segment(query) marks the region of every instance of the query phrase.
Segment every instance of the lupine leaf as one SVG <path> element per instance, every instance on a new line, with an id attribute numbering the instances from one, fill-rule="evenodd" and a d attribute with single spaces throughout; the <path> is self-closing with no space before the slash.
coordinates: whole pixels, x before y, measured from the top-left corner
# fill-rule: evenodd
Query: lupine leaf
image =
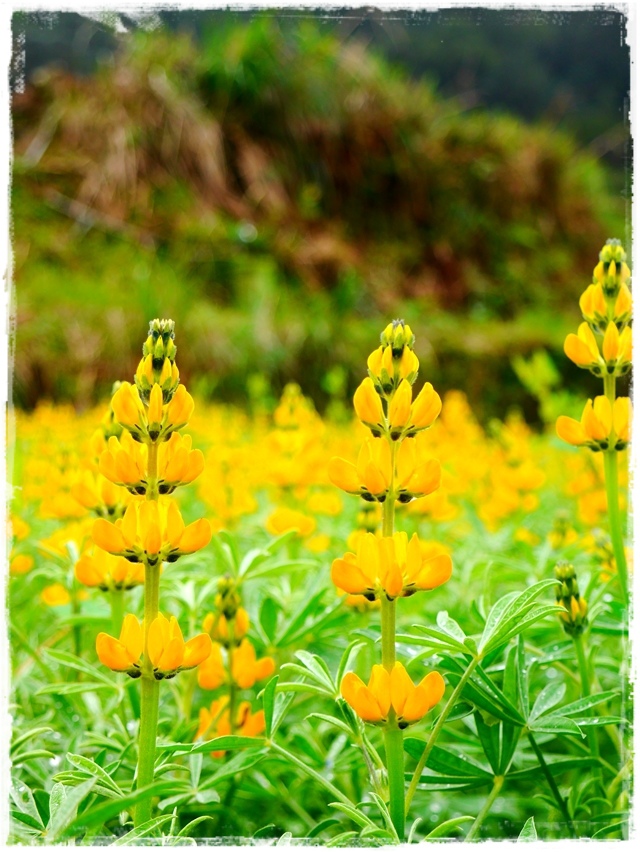
<path id="1" fill-rule="evenodd" d="M 520 842 L 525 842 L 536 841 L 538 837 L 535 825 L 534 817 L 529 817 L 526 821 L 517 839 Z"/>

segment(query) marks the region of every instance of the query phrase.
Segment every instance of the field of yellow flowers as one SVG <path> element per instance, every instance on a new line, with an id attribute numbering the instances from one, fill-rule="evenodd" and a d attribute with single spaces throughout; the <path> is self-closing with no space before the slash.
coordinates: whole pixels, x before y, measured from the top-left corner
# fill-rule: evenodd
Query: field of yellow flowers
<path id="1" fill-rule="evenodd" d="M 153 320 L 135 376 L 119 377 L 110 403 L 79 415 L 73 409 L 41 404 L 33 414 L 15 412 L 9 453 L 14 491 L 10 517 L 9 622 L 12 667 L 12 843 L 194 843 L 199 838 L 306 838 L 309 843 L 337 846 L 446 838 L 621 838 L 627 835 L 630 772 L 627 611 L 628 583 L 624 534 L 629 401 L 616 395 L 615 379 L 630 369 L 630 300 L 625 256 L 616 241 L 607 244 L 580 306 L 585 322 L 566 344 L 567 357 L 604 380 L 604 394 L 587 403 L 581 422 L 560 417 L 556 434 L 535 434 L 517 415 L 481 428 L 461 391 L 440 396 L 412 350 L 417 330 L 395 319 L 363 355 L 363 380 L 354 397 L 355 415 L 337 410 L 323 420 L 295 384 L 288 384 L 276 409 L 245 411 L 193 399 L 179 375 L 180 330 L 169 320 Z"/>

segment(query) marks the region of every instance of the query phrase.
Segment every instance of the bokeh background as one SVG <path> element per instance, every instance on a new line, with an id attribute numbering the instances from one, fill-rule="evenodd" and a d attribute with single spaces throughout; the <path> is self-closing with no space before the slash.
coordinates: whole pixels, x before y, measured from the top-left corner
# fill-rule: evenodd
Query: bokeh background
<path id="1" fill-rule="evenodd" d="M 74 13 L 14 15 L 12 208 L 14 265 L 12 400 L 30 410 L 44 398 L 73 402 L 80 410 L 109 394 L 113 379 L 132 376 L 148 320 L 159 315 L 176 319 L 181 373 L 193 393 L 250 407 L 274 404 L 286 382 L 296 381 L 321 411 L 346 404 L 381 329 L 393 316 L 404 316 L 415 330 L 422 372 L 439 390 L 462 389 L 483 423 L 517 406 L 534 425 L 582 408 L 560 391 L 565 377 L 576 393 L 593 388 L 562 354 L 563 337 L 578 324 L 576 299 L 588 283 L 601 246 L 609 236 L 628 241 L 631 153 L 627 117 L 630 60 L 624 17 L 613 10 L 562 12 L 469 9 L 399 13 L 353 10 L 308 12 L 159 11 L 139 20 L 117 13 L 89 18 Z"/>

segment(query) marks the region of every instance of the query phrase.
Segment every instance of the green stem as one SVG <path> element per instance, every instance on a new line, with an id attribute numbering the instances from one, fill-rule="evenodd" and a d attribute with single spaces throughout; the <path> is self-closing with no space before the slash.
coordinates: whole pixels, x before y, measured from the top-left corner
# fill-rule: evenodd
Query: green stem
<path id="1" fill-rule="evenodd" d="M 603 453 L 604 459 L 605 482 L 611 539 L 624 601 L 628 605 L 629 596 L 628 587 L 628 573 L 624 543 L 623 529 L 619 503 L 618 468 L 618 455 L 616 450 L 608 450 Z"/>
<path id="2" fill-rule="evenodd" d="M 477 658 L 473 658 L 468 665 L 460 680 L 449 698 L 438 719 L 431 733 L 416 767 L 406 795 L 406 801 L 405 812 L 408 816 L 409 809 L 414 795 L 416 791 L 423 771 L 426 765 L 431 752 L 442 729 L 451 711 L 455 705 L 465 686 L 479 661 Z"/>
<path id="3" fill-rule="evenodd" d="M 158 478 L 157 474 L 158 462 L 158 443 L 154 441 L 147 444 L 148 451 L 147 460 L 147 486 L 146 499 L 157 501 L 159 496 L 158 487 Z"/>
<path id="4" fill-rule="evenodd" d="M 383 505 L 382 530 L 382 535 L 386 537 L 392 536 L 394 532 L 395 508 L 395 473 L 397 446 L 399 442 L 391 442 L 391 480 L 387 496 Z"/>
<path id="5" fill-rule="evenodd" d="M 159 699 L 159 682 L 155 679 L 152 664 L 149 657 L 148 644 L 149 627 L 158 615 L 159 603 L 160 564 L 151 565 L 147 562 L 145 566 L 144 609 L 144 656 L 141 679 L 141 702 L 138 752 L 137 789 L 147 786 L 153 782 L 154 778 Z M 136 827 L 149 820 L 152 814 L 152 806 L 150 798 L 138 803 L 135 809 L 134 827 Z"/>
<path id="6" fill-rule="evenodd" d="M 112 635 L 117 638 L 120 634 L 124 615 L 124 589 L 112 589 L 110 593 L 111 617 L 112 621 Z"/>
<path id="7" fill-rule="evenodd" d="M 396 600 L 391 601 L 383 594 L 380 600 L 381 607 L 380 611 L 381 615 L 381 633 L 382 665 L 390 672 L 396 661 L 396 643 L 395 639 L 396 627 Z"/>
<path id="8" fill-rule="evenodd" d="M 565 799 L 563 798 L 545 761 L 542 753 L 532 733 L 528 731 L 528 738 L 551 790 L 569 830 L 571 838 L 576 838 L 575 830 L 568 811 Z"/>
<path id="9" fill-rule="evenodd" d="M 590 685 L 591 681 L 588 663 L 585 652 L 582 636 L 578 635 L 573 637 L 580 674 L 582 693 L 584 698 L 590 697 L 591 689 Z M 592 726 L 588 726 L 587 733 L 591 755 L 597 762 L 596 773 L 600 779 L 600 783 L 602 783 L 602 773 L 599 765 L 600 761 L 597 732 Z"/>
<path id="10" fill-rule="evenodd" d="M 404 763 L 403 732 L 397 726 L 396 716 L 392 707 L 389 713 L 388 726 L 385 730 L 384 735 L 386 762 L 389 790 L 389 805 L 391 818 L 400 841 L 404 840 L 405 809 L 404 804 Z M 396 601 L 391 601 L 383 594 L 381 602 L 382 665 L 389 671 L 393 669 L 396 659 L 395 643 Z"/>
<path id="11" fill-rule="evenodd" d="M 389 805 L 390 815 L 400 842 L 404 842 L 405 832 L 404 784 L 404 766 L 403 731 L 397 725 L 395 713 L 390 711 L 389 727 L 385 729 L 384 736 L 390 801 Z"/>
<path id="12" fill-rule="evenodd" d="M 465 841 L 469 841 L 475 839 L 478 832 L 500 791 L 504 783 L 504 776 L 495 776 L 492 790 L 466 836 Z"/>

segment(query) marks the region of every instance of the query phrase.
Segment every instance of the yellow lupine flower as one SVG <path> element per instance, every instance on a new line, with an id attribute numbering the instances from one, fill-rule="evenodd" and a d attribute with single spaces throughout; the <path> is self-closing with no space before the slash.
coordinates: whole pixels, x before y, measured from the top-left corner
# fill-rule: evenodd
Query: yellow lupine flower
<path id="1" fill-rule="evenodd" d="M 107 478 L 100 474 L 97 475 L 88 470 L 83 472 L 76 482 L 71 487 L 71 494 L 82 506 L 99 514 L 106 517 L 116 515 L 123 511 L 129 498 L 121 489 L 117 487 L 120 483 L 115 484 Z"/>
<path id="2" fill-rule="evenodd" d="M 238 646 L 231 651 L 231 675 L 235 684 L 242 689 L 248 689 L 253 687 L 255 683 L 268 677 L 275 671 L 275 661 L 270 657 L 256 658 L 255 648 L 249 640 L 244 638 Z M 224 660 L 220 644 L 213 642 L 209 656 L 201 663 L 198 672 L 198 684 L 205 689 L 215 689 L 228 681 L 228 673 Z"/>
<path id="3" fill-rule="evenodd" d="M 11 558 L 10 565 L 10 575 L 15 576 L 25 574 L 29 572 L 33 568 L 34 560 L 32 556 L 25 554 L 17 554 Z"/>
<path id="4" fill-rule="evenodd" d="M 349 552 L 342 558 L 333 561 L 331 573 L 332 580 L 337 587 L 348 594 L 361 594 L 371 600 L 384 594 L 390 599 L 411 595 L 420 590 L 431 590 L 441 585 L 450 578 L 452 571 L 451 557 L 446 553 L 440 553 L 424 558 L 420 542 L 416 533 L 409 541 L 406 532 L 397 532 L 391 537 L 377 537 L 370 532 L 360 537 L 356 554 Z"/>
<path id="5" fill-rule="evenodd" d="M 268 518 L 265 525 L 268 532 L 275 536 L 277 536 L 289 531 L 295 530 L 299 536 L 305 537 L 311 534 L 316 528 L 316 522 L 314 518 L 287 507 L 278 507 Z"/>
<path id="6" fill-rule="evenodd" d="M 18 541 L 25 539 L 28 535 L 30 531 L 30 527 L 23 519 L 16 515 L 11 515 L 11 521 L 10 519 L 12 535 Z"/>
<path id="7" fill-rule="evenodd" d="M 395 484 L 397 499 L 403 503 L 409 502 L 413 499 L 431 494 L 439 488 L 441 483 L 441 465 L 435 458 L 428 457 L 425 450 L 418 438 L 401 442 L 397 452 L 396 467 L 397 476 Z"/>
<path id="8" fill-rule="evenodd" d="M 586 446 L 594 450 L 605 450 L 611 447 L 618 449 L 624 449 L 629 439 L 629 424 L 631 413 L 631 407 L 630 400 L 625 397 L 618 397 L 615 401 L 613 407 L 605 396 L 598 396 L 593 401 L 587 400 L 580 422 L 566 416 L 559 416 L 556 426 L 557 435 L 563 440 L 575 446 Z"/>
<path id="9" fill-rule="evenodd" d="M 115 555 L 123 556 L 129 560 L 141 562 L 147 560 L 151 565 L 163 561 L 172 562 L 182 555 L 194 552 L 206 546 L 211 538 L 211 528 L 207 519 L 201 519 L 186 526 L 175 501 L 169 500 L 160 502 L 137 499 L 130 503 L 123 517 L 112 524 L 102 518 L 95 521 L 93 527 L 93 538 L 95 543 L 104 550 Z"/>
<path id="10" fill-rule="evenodd" d="M 353 672 L 346 673 L 341 683 L 341 694 L 362 720 L 375 724 L 386 724 L 392 707 L 395 713 L 397 727 L 402 729 L 422 719 L 444 696 L 445 684 L 442 676 L 436 671 L 428 673 L 416 687 L 401 662 L 396 662 L 390 673 L 382 665 L 373 665 L 368 686 Z"/>
<path id="11" fill-rule="evenodd" d="M 241 689 L 252 688 L 255 683 L 268 677 L 275 672 L 275 661 L 270 657 L 256 658 L 255 648 L 248 639 L 243 639 L 239 646 L 231 652 L 231 667 L 233 679 Z"/>
<path id="12" fill-rule="evenodd" d="M 249 630 L 250 622 L 249 616 L 246 610 L 242 607 L 238 607 L 233 618 L 228 618 L 222 613 L 215 615 L 212 613 L 207 614 L 203 623 L 203 630 L 209 634 L 213 640 L 226 644 L 230 637 L 230 631 L 229 622 L 231 622 L 234 643 L 237 644 L 239 640 L 243 638 Z"/>
<path id="13" fill-rule="evenodd" d="M 607 305 L 605 297 L 600 284 L 590 284 L 582 294 L 579 300 L 579 305 L 584 318 L 588 322 L 593 326 L 600 328 L 606 327 L 607 319 Z"/>
<path id="14" fill-rule="evenodd" d="M 367 438 L 360 451 L 356 465 L 336 456 L 330 460 L 328 470 L 329 478 L 334 485 L 351 494 L 358 494 L 369 501 L 374 499 L 384 503 L 390 485 L 392 473 L 391 458 L 391 450 L 387 440 L 380 438 Z"/>
<path id="15" fill-rule="evenodd" d="M 631 328 L 627 326 L 620 334 L 616 325 L 613 321 L 608 325 L 603 342 L 603 357 L 609 374 L 622 375 L 628 372 L 631 366 L 632 348 L 632 335 Z"/>
<path id="16" fill-rule="evenodd" d="M 112 399 L 111 403 L 116 420 L 140 440 L 150 439 L 155 441 L 185 426 L 193 413 L 194 405 L 193 399 L 181 383 L 168 404 L 162 405 L 162 389 L 156 384 L 152 387 L 149 398 L 149 406 L 146 410 L 137 387 L 127 382 L 122 382 Z"/>
<path id="17" fill-rule="evenodd" d="M 76 563 L 74 571 L 77 580 L 88 587 L 99 587 L 102 591 L 125 589 L 129 589 L 144 583 L 144 565 L 140 563 L 133 563 L 120 556 L 113 556 L 95 545 L 91 554 L 85 553 Z"/>
<path id="18" fill-rule="evenodd" d="M 133 677 L 140 677 L 141 658 L 143 651 L 143 633 L 141 624 L 133 614 L 126 614 L 123 620 L 119 638 L 117 639 L 103 632 L 99 633 L 96 639 L 96 652 L 101 663 L 114 671 L 126 672 Z"/>
<path id="19" fill-rule="evenodd" d="M 199 725 L 194 739 L 210 739 L 231 734 L 232 731 L 228 705 L 229 701 L 227 695 L 213 701 L 209 708 L 201 708 L 199 712 Z M 244 701 L 239 704 L 235 720 L 235 733 L 242 736 L 251 737 L 257 737 L 265 731 L 265 719 L 263 710 L 259 710 L 255 714 L 251 712 L 251 706 L 248 701 Z M 217 758 L 225 756 L 225 751 L 218 750 L 211 753 L 212 757 Z"/>
<path id="20" fill-rule="evenodd" d="M 174 615 L 168 619 L 160 613 L 149 626 L 148 641 L 149 660 L 152 665 L 155 679 L 171 678 L 180 671 L 195 668 L 209 655 L 211 647 L 210 637 L 204 633 L 199 634 L 185 643 L 180 627 Z M 125 671 L 133 677 L 139 676 L 142 664 L 141 659 L 143 652 L 143 627 L 135 616 L 129 614 L 124 618 L 119 640 L 104 633 L 99 633 L 96 642 L 96 650 L 101 663 L 115 671 Z"/>
<path id="21" fill-rule="evenodd" d="M 199 665 L 209 656 L 212 644 L 209 635 L 205 633 L 200 633 L 185 643 L 179 624 L 173 615 L 168 619 L 160 613 L 149 626 L 148 644 L 149 658 L 154 668 L 154 676 L 159 680 L 161 675 L 166 678 L 171 677 L 179 671 L 194 668 Z"/>
<path id="22" fill-rule="evenodd" d="M 198 669 L 198 683 L 201 688 L 213 690 L 225 683 L 227 678 L 227 674 L 220 644 L 213 642 L 208 656 L 200 665 Z"/>
<path id="23" fill-rule="evenodd" d="M 125 487 L 132 493 L 141 495 L 146 493 L 148 481 L 147 470 L 148 451 L 146 446 L 135 442 L 128 433 L 124 433 L 119 440 L 114 437 L 110 438 L 106 449 L 101 455 L 99 464 L 101 473 L 112 482 Z M 178 486 L 190 483 L 198 477 L 204 468 L 204 457 L 200 449 L 192 450 L 192 437 L 174 432 L 167 441 L 160 444 L 158 450 L 158 489 L 160 494 L 169 494 Z"/>
<path id="24" fill-rule="evenodd" d="M 565 353 L 570 360 L 579 367 L 589 369 L 597 375 L 602 375 L 602 360 L 597 342 L 593 332 L 587 323 L 583 322 L 579 326 L 577 334 L 569 334 L 565 340 L 564 347 Z"/>
<path id="25" fill-rule="evenodd" d="M 46 605 L 52 607 L 68 605 L 72 599 L 68 591 L 61 583 L 57 583 L 46 586 L 41 593 L 41 599 Z"/>
<path id="26" fill-rule="evenodd" d="M 381 399 L 371 378 L 367 377 L 362 382 L 355 392 L 353 399 L 354 408 L 358 417 L 364 425 L 370 428 L 373 434 L 377 437 L 381 435 L 385 427 L 385 418 Z"/>

